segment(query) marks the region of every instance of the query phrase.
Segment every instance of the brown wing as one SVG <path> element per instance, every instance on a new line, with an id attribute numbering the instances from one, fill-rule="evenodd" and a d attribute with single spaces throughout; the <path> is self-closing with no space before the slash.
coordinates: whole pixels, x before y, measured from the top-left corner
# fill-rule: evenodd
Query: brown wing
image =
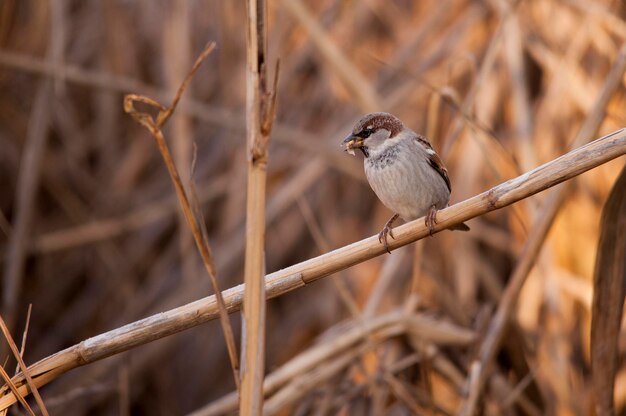
<path id="1" fill-rule="evenodd" d="M 417 135 L 416 137 L 417 141 L 425 147 L 429 156 L 429 163 L 435 170 L 444 180 L 448 189 L 451 193 L 451 185 L 447 170 L 444 165 L 441 159 L 434 150 L 429 142 L 422 136 Z"/>

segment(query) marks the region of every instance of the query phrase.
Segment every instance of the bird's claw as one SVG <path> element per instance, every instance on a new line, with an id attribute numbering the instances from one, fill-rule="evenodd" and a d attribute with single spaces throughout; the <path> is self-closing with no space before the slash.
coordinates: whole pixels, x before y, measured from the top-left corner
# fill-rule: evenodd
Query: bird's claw
<path id="1" fill-rule="evenodd" d="M 433 205 L 429 210 L 425 217 L 425 224 L 427 227 L 429 231 L 429 235 L 432 237 L 434 230 L 435 226 L 437 223 L 436 217 L 437 209 Z"/>
<path id="2" fill-rule="evenodd" d="M 393 234 L 392 227 L 393 222 L 397 219 L 399 215 L 395 213 L 385 225 L 381 231 L 378 236 L 379 242 L 383 244 L 386 251 L 390 254 L 391 254 L 388 244 L 387 239 L 387 235 L 390 235 L 394 240 L 395 238 Z"/>
<path id="3" fill-rule="evenodd" d="M 390 254 L 391 254 L 388 244 L 387 239 L 387 235 L 390 235 L 394 240 L 395 238 L 392 229 L 389 225 L 385 225 L 385 226 L 381 231 L 378 236 L 379 242 L 383 244 L 386 251 Z"/>

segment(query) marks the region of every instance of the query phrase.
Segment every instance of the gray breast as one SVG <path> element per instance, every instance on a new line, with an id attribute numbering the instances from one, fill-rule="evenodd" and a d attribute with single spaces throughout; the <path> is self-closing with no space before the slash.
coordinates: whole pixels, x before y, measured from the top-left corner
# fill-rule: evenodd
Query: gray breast
<path id="1" fill-rule="evenodd" d="M 449 192 L 444 180 L 430 164 L 427 152 L 412 139 L 407 137 L 388 144 L 378 151 L 370 149 L 370 155 L 364 162 L 365 172 L 371 187 L 384 205 L 407 221 L 418 218 L 426 214 L 432 205 L 439 209 L 446 207 L 449 200 Z"/>

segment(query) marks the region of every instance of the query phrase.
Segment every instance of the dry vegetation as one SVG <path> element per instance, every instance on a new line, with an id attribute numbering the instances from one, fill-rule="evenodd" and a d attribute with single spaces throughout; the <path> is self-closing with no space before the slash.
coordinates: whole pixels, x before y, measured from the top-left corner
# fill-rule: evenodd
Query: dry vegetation
<path id="1" fill-rule="evenodd" d="M 268 4 L 268 80 L 273 80 L 275 60 L 281 59 L 276 115 L 269 148 L 266 192 L 265 269 L 270 273 L 296 264 L 285 272 L 267 275 L 271 285 L 266 311 L 264 412 L 268 414 L 533 414 L 611 414 L 613 387 L 617 414 L 626 412 L 626 368 L 620 363 L 626 349 L 619 325 L 623 304 L 626 249 L 626 173 L 610 192 L 624 164 L 623 158 L 604 164 L 565 185 L 470 220 L 471 233 L 444 232 L 405 246 L 426 234 L 422 223 L 402 227 L 387 256 L 373 237 L 319 259 L 317 269 L 303 261 L 376 234 L 390 215 L 366 184 L 360 160 L 342 153 L 338 143 L 362 112 L 389 110 L 429 137 L 450 169 L 454 202 L 463 201 L 625 125 L 626 7 L 620 0 L 419 0 L 316 1 L 274 0 Z M 0 389 L 0 409 L 13 400 L 12 390 L 38 384 L 41 398 L 25 397 L 36 412 L 42 401 L 50 414 L 176 414 L 213 415 L 237 412 L 236 357 L 228 353 L 214 297 L 189 304 L 214 293 L 214 276 L 220 285 L 230 312 L 241 305 L 246 241 L 246 191 L 249 163 L 246 140 L 246 10 L 244 2 L 211 0 L 132 1 L 6 0 L 0 2 L 0 219 L 1 313 L 14 341 L 1 320 L 0 373 L 4 380 L 16 373 L 14 354 L 22 345 L 25 363 L 34 365 L 28 381 L 19 375 Z M 194 214 L 181 211 L 172 181 L 150 134 L 123 111 L 124 94 L 143 94 L 169 106 L 194 61 L 210 40 L 217 48 L 206 57 L 167 124 L 159 123 L 188 196 L 200 206 Z M 624 152 L 624 130 L 615 136 L 621 151 L 597 145 L 583 159 L 569 158 L 571 169 L 544 170 L 542 189 Z M 441 213 L 442 226 L 493 210 L 485 196 L 482 212 L 466 202 Z M 511 185 L 509 203 L 533 193 L 521 180 Z M 240 354 L 240 314 L 230 316 Z M 29 414 L 28 405 L 17 403 L 9 412 Z M 188 222 L 204 219 L 194 230 L 199 256 Z M 156 115 L 153 107 L 135 103 L 138 109 Z M 315 284 L 304 285 L 350 265 Z M 194 188 L 189 185 L 195 155 Z"/>

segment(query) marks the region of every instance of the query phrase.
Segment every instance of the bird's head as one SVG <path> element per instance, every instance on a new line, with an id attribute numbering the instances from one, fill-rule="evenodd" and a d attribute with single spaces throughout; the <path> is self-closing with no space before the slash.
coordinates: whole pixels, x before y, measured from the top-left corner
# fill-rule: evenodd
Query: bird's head
<path id="1" fill-rule="evenodd" d="M 354 150 L 358 149 L 362 151 L 365 157 L 369 157 L 369 151 L 374 150 L 383 144 L 385 140 L 395 137 L 404 130 L 404 124 L 392 114 L 381 112 L 367 114 L 358 121 L 350 134 L 343 140 L 342 144 L 347 152 L 354 155 Z"/>

